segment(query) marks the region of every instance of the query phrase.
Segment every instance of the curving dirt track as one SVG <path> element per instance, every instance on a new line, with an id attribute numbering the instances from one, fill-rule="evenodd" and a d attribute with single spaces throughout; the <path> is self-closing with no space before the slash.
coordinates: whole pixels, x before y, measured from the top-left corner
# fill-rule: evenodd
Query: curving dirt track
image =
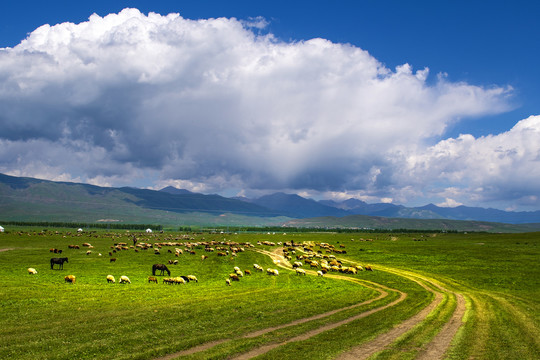
<path id="1" fill-rule="evenodd" d="M 457 298 L 457 306 L 451 318 L 443 328 L 419 355 L 416 359 L 423 360 L 442 359 L 449 348 L 452 340 L 463 323 L 463 319 L 466 309 L 465 304 L 465 300 L 462 294 L 454 294 Z"/>
<path id="2" fill-rule="evenodd" d="M 443 298 L 442 294 L 438 292 L 435 292 L 435 299 L 430 304 L 415 315 L 395 327 L 391 330 L 378 336 L 376 338 L 339 355 L 336 359 L 341 360 L 345 360 L 366 359 L 372 355 L 383 350 L 401 336 L 412 329 L 426 318 L 441 302 Z M 419 284 L 429 291 L 433 291 L 426 286 L 420 283 Z"/>
<path id="3" fill-rule="evenodd" d="M 368 342 L 341 354 L 336 359 L 343 360 L 362 359 L 366 359 L 374 354 L 382 351 L 389 346 L 401 336 L 412 329 L 423 321 L 431 312 L 435 310 L 442 300 L 442 293 L 446 293 L 456 297 L 457 301 L 456 307 L 450 319 L 434 338 L 421 350 L 415 359 L 428 360 L 442 359 L 450 347 L 452 340 L 463 323 L 463 319 L 466 311 L 465 300 L 462 294 L 458 294 L 450 291 L 433 281 L 424 277 L 411 272 L 394 269 L 386 267 L 379 267 L 387 271 L 405 277 L 417 283 L 421 286 L 435 294 L 435 298 L 433 302 L 417 314 L 389 331 Z M 429 288 L 422 282 L 429 283 L 440 291 L 434 291 Z"/>
<path id="4" fill-rule="evenodd" d="M 244 335 L 240 338 L 253 338 L 277 330 L 324 318 L 343 311 L 366 305 L 373 302 L 384 298 L 388 296 L 390 291 L 394 291 L 399 293 L 400 297 L 392 303 L 371 310 L 358 315 L 353 318 L 347 319 L 339 323 L 327 325 L 297 337 L 294 341 L 300 341 L 316 335 L 322 332 L 369 315 L 375 312 L 394 305 L 402 301 L 407 295 L 395 289 L 392 289 L 382 285 L 370 282 L 337 275 L 331 275 L 328 277 L 354 282 L 379 292 L 379 296 L 366 301 L 309 317 L 293 321 L 289 323 L 258 330 Z M 207 350 L 234 339 L 221 339 L 206 343 L 178 352 L 155 359 L 156 360 L 169 360 L 193 354 Z M 292 267 L 288 261 L 278 254 L 279 248 L 274 252 L 270 252 L 263 250 L 255 250 L 266 255 L 279 262 L 278 266 L 290 270 Z M 250 358 L 262 354 L 276 347 L 283 345 L 283 343 L 272 344 L 256 349 L 251 352 L 240 355 L 239 359 L 248 354 Z M 311 270 L 306 270 L 306 273 L 316 276 L 316 272 Z M 289 342 L 294 340 L 292 338 Z"/>
<path id="5" fill-rule="evenodd" d="M 465 309 L 465 302 L 462 295 L 450 292 L 438 284 L 430 280 L 413 273 L 405 272 L 395 269 L 385 268 L 385 270 L 414 281 L 435 295 L 433 301 L 417 314 L 401 323 L 394 328 L 365 343 L 339 355 L 337 359 L 343 360 L 354 359 L 365 359 L 378 352 L 382 351 L 403 335 L 419 324 L 441 304 L 443 297 L 442 293 L 450 293 L 457 297 L 457 306 L 451 318 L 443 328 L 419 354 L 417 358 L 422 360 L 441 359 L 448 349 L 453 338 L 461 325 Z M 256 331 L 244 335 L 240 338 L 253 338 L 277 330 L 330 316 L 339 312 L 368 304 L 388 296 L 388 291 L 394 291 L 400 294 L 399 298 L 388 304 L 366 311 L 351 317 L 334 323 L 330 323 L 291 338 L 284 342 L 267 344 L 230 358 L 237 360 L 249 359 L 266 353 L 271 350 L 289 343 L 306 340 L 321 333 L 338 327 L 396 305 L 405 299 L 408 294 L 372 282 L 356 279 L 346 276 L 327 274 L 326 277 L 354 282 L 373 289 L 379 292 L 379 296 L 370 300 L 310 317 L 296 320 L 289 323 Z M 168 360 L 204 351 L 234 339 L 222 339 L 203 344 L 189 349 L 162 357 L 156 360 Z M 277 266 L 290 270 L 293 266 L 282 256 L 278 254 L 283 248 L 278 248 L 272 252 L 258 249 L 254 250 L 272 258 Z M 308 274 L 316 276 L 316 271 L 306 270 Z M 438 289 L 438 292 L 429 287 L 424 283 L 428 283 Z"/>

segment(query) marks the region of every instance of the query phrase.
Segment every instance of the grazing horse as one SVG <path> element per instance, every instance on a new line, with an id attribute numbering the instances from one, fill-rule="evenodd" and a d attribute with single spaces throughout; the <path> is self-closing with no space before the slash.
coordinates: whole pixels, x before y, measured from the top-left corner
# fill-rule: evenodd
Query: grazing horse
<path id="1" fill-rule="evenodd" d="M 59 264 L 59 269 L 63 269 L 63 264 L 64 262 L 68 262 L 68 258 L 66 257 L 62 257 L 64 258 L 51 258 L 50 261 L 51 269 L 53 269 L 54 265 L 55 264 Z"/>
<path id="2" fill-rule="evenodd" d="M 165 270 L 168 274 L 169 277 L 170 275 L 170 271 L 167 267 L 166 265 L 162 264 L 154 264 L 152 267 L 152 274 L 155 275 L 156 275 L 156 270 L 160 270 L 161 272 L 160 276 L 161 275 L 164 275 Z"/>

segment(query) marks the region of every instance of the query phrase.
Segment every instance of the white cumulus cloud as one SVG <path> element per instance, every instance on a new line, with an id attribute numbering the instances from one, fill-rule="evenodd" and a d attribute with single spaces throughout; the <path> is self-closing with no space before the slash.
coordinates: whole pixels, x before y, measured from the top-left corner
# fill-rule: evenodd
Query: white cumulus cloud
<path id="1" fill-rule="evenodd" d="M 535 190 L 525 163 L 538 160 L 538 153 L 532 154 L 538 121 L 526 119 L 506 134 L 477 139 L 464 135 L 457 139 L 447 139 L 428 149 L 428 142 L 443 135 L 446 128 L 459 119 L 501 112 L 508 109 L 509 88 L 477 86 L 461 82 L 450 82 L 443 76 L 429 83 L 429 69 L 414 70 L 408 63 L 390 70 L 364 50 L 348 44 L 339 44 L 323 39 L 288 42 L 254 32 L 267 25 L 263 17 L 243 21 L 225 18 L 190 20 L 178 15 L 141 14 L 137 9 L 126 9 L 103 17 L 93 14 L 87 22 L 40 26 L 16 47 L 0 49 L 0 143 L 0 171 L 30 176 L 41 174 L 68 174 L 75 179 L 118 185 L 145 178 L 153 184 L 192 184 L 193 188 L 217 191 L 229 188 L 258 191 L 284 189 L 321 192 L 354 193 L 359 197 L 405 199 L 412 194 L 419 194 L 431 178 L 489 189 L 483 196 L 487 197 L 501 188 L 512 189 L 507 171 L 519 171 L 523 185 Z M 473 175 L 470 171 L 479 167 L 482 173 Z"/>
<path id="2" fill-rule="evenodd" d="M 446 139 L 427 149 L 423 153 L 408 154 L 406 160 L 407 166 L 403 168 L 401 182 L 410 182 L 423 183 L 422 179 L 430 179 L 433 183 L 453 184 L 453 187 L 448 189 L 440 188 L 440 195 L 458 197 L 465 203 L 509 200 L 514 200 L 517 204 L 539 206 L 540 202 L 534 194 L 540 193 L 540 184 L 537 180 L 540 176 L 540 116 L 532 116 L 518 122 L 513 128 L 504 133 L 476 138 L 471 135 L 461 135 L 457 138 Z"/>

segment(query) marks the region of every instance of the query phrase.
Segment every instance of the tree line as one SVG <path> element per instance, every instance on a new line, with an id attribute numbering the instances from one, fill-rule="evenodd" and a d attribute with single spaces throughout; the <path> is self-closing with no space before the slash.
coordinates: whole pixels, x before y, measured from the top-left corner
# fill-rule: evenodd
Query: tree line
<path id="1" fill-rule="evenodd" d="M 115 229 L 138 230 L 144 230 L 150 228 L 150 229 L 159 231 L 163 229 L 162 225 L 156 224 L 137 224 L 115 223 L 90 223 L 68 222 L 54 222 L 42 221 L 38 222 L 16 221 L 2 221 L 1 224 L 15 226 L 33 226 L 59 228 L 82 228 L 105 229 Z"/>

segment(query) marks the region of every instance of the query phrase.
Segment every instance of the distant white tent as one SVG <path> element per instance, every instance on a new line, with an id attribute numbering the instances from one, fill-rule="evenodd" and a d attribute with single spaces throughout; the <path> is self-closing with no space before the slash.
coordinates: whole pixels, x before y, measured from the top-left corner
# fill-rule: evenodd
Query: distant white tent
<path id="1" fill-rule="evenodd" d="M 146 228 L 146 233 L 152 233 L 152 229 L 148 228 L 147 230 Z"/>
<path id="2" fill-rule="evenodd" d="M 0 226 L 0 232 L 4 232 L 4 227 Z"/>

